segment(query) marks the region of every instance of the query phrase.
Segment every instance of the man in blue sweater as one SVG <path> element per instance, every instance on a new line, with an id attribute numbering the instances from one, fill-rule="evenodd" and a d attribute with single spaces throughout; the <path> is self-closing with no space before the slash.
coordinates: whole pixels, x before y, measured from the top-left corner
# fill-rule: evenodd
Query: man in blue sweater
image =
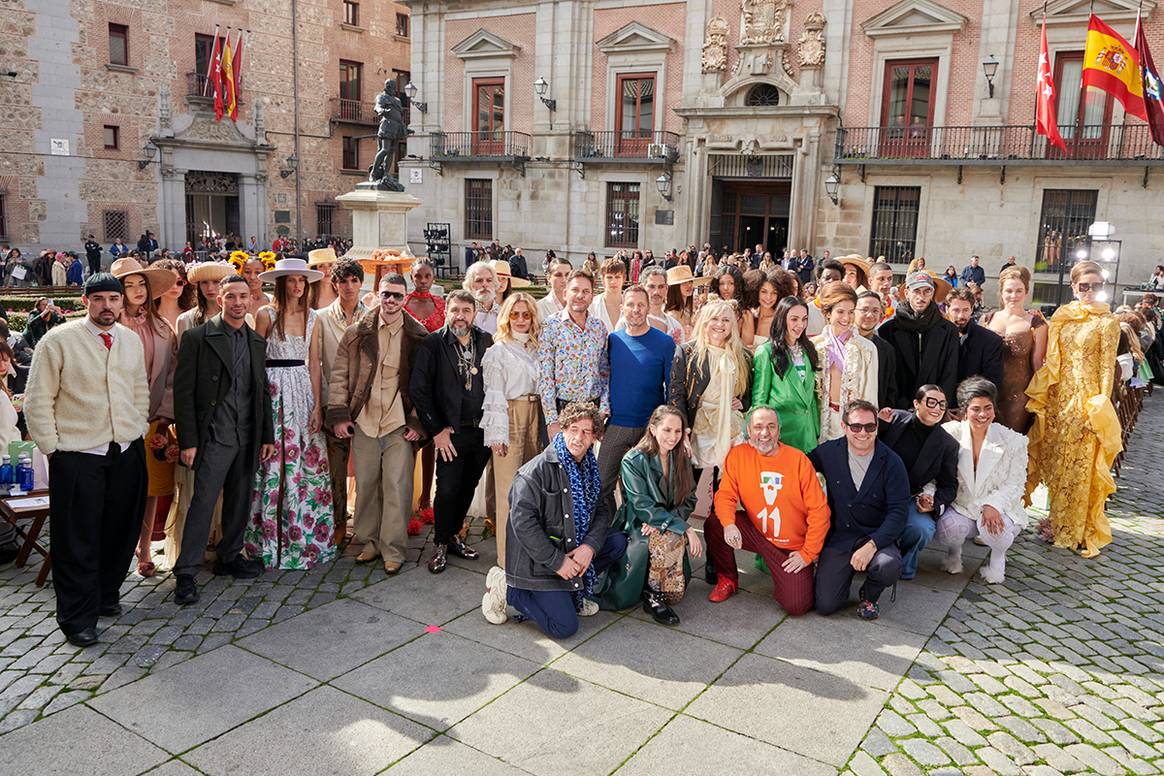
<path id="1" fill-rule="evenodd" d="M 675 344 L 673 338 L 648 324 L 649 298 L 644 288 L 636 284 L 625 288 L 622 293 L 621 314 L 626 326 L 609 335 L 608 350 L 610 365 L 610 396 L 611 416 L 603 437 L 598 458 L 602 489 L 602 498 L 612 516 L 615 511 L 614 491 L 618 482 L 622 457 L 642 438 L 651 414 L 657 406 L 666 402 L 667 390 Z"/>

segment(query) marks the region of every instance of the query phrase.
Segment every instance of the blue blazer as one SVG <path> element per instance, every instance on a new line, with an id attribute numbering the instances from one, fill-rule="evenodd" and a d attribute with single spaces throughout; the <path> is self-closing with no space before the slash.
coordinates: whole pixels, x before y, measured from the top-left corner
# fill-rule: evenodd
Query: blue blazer
<path id="1" fill-rule="evenodd" d="M 899 456 L 880 440 L 876 442 L 872 460 L 859 491 L 854 485 L 849 467 L 847 438 L 842 437 L 821 444 L 808 455 L 813 465 L 827 480 L 826 494 L 831 513 L 830 529 L 826 539 L 826 546 L 840 545 L 855 550 L 869 539 L 874 541 L 879 550 L 896 543 L 905 526 L 910 495 L 909 476 Z"/>

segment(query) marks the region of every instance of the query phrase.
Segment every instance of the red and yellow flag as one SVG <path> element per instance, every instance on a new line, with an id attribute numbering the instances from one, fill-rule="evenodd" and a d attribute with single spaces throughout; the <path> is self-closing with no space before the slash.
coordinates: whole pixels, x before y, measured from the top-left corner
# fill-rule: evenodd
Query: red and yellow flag
<path id="1" fill-rule="evenodd" d="M 234 68 L 229 33 L 228 31 L 224 44 L 221 62 L 221 75 L 223 86 L 223 96 L 224 112 L 233 120 L 237 120 L 237 97 Z"/>
<path id="2" fill-rule="evenodd" d="M 1143 84 L 1138 56 L 1135 49 L 1131 44 L 1095 15 L 1091 13 L 1086 41 L 1082 75 L 1082 88 L 1093 86 L 1109 93 L 1121 102 L 1127 114 L 1148 120 L 1143 95 Z"/>

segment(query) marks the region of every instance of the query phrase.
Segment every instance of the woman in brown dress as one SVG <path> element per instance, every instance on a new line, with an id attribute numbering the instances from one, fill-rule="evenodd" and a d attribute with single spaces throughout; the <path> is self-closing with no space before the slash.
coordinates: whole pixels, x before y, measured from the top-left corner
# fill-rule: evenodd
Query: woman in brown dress
<path id="1" fill-rule="evenodd" d="M 1001 308 L 984 319 L 986 326 L 1003 338 L 1003 383 L 997 387 L 999 395 L 997 421 L 1015 431 L 1026 434 L 1030 426 L 1032 417 L 1026 410 L 1027 396 L 1025 392 L 1034 374 L 1043 364 L 1047 347 L 1047 333 L 1046 322 L 1040 312 L 1025 308 L 1030 288 L 1030 271 L 1025 267 L 1014 266 L 1006 269 L 1000 274 L 999 283 Z"/>

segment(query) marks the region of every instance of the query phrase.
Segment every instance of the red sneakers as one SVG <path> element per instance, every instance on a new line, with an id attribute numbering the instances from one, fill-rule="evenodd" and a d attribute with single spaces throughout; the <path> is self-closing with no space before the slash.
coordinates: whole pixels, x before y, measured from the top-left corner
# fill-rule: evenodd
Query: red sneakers
<path id="1" fill-rule="evenodd" d="M 737 584 L 733 582 L 721 575 L 716 584 L 709 594 L 708 600 L 715 603 L 719 603 L 725 601 L 737 592 Z"/>

